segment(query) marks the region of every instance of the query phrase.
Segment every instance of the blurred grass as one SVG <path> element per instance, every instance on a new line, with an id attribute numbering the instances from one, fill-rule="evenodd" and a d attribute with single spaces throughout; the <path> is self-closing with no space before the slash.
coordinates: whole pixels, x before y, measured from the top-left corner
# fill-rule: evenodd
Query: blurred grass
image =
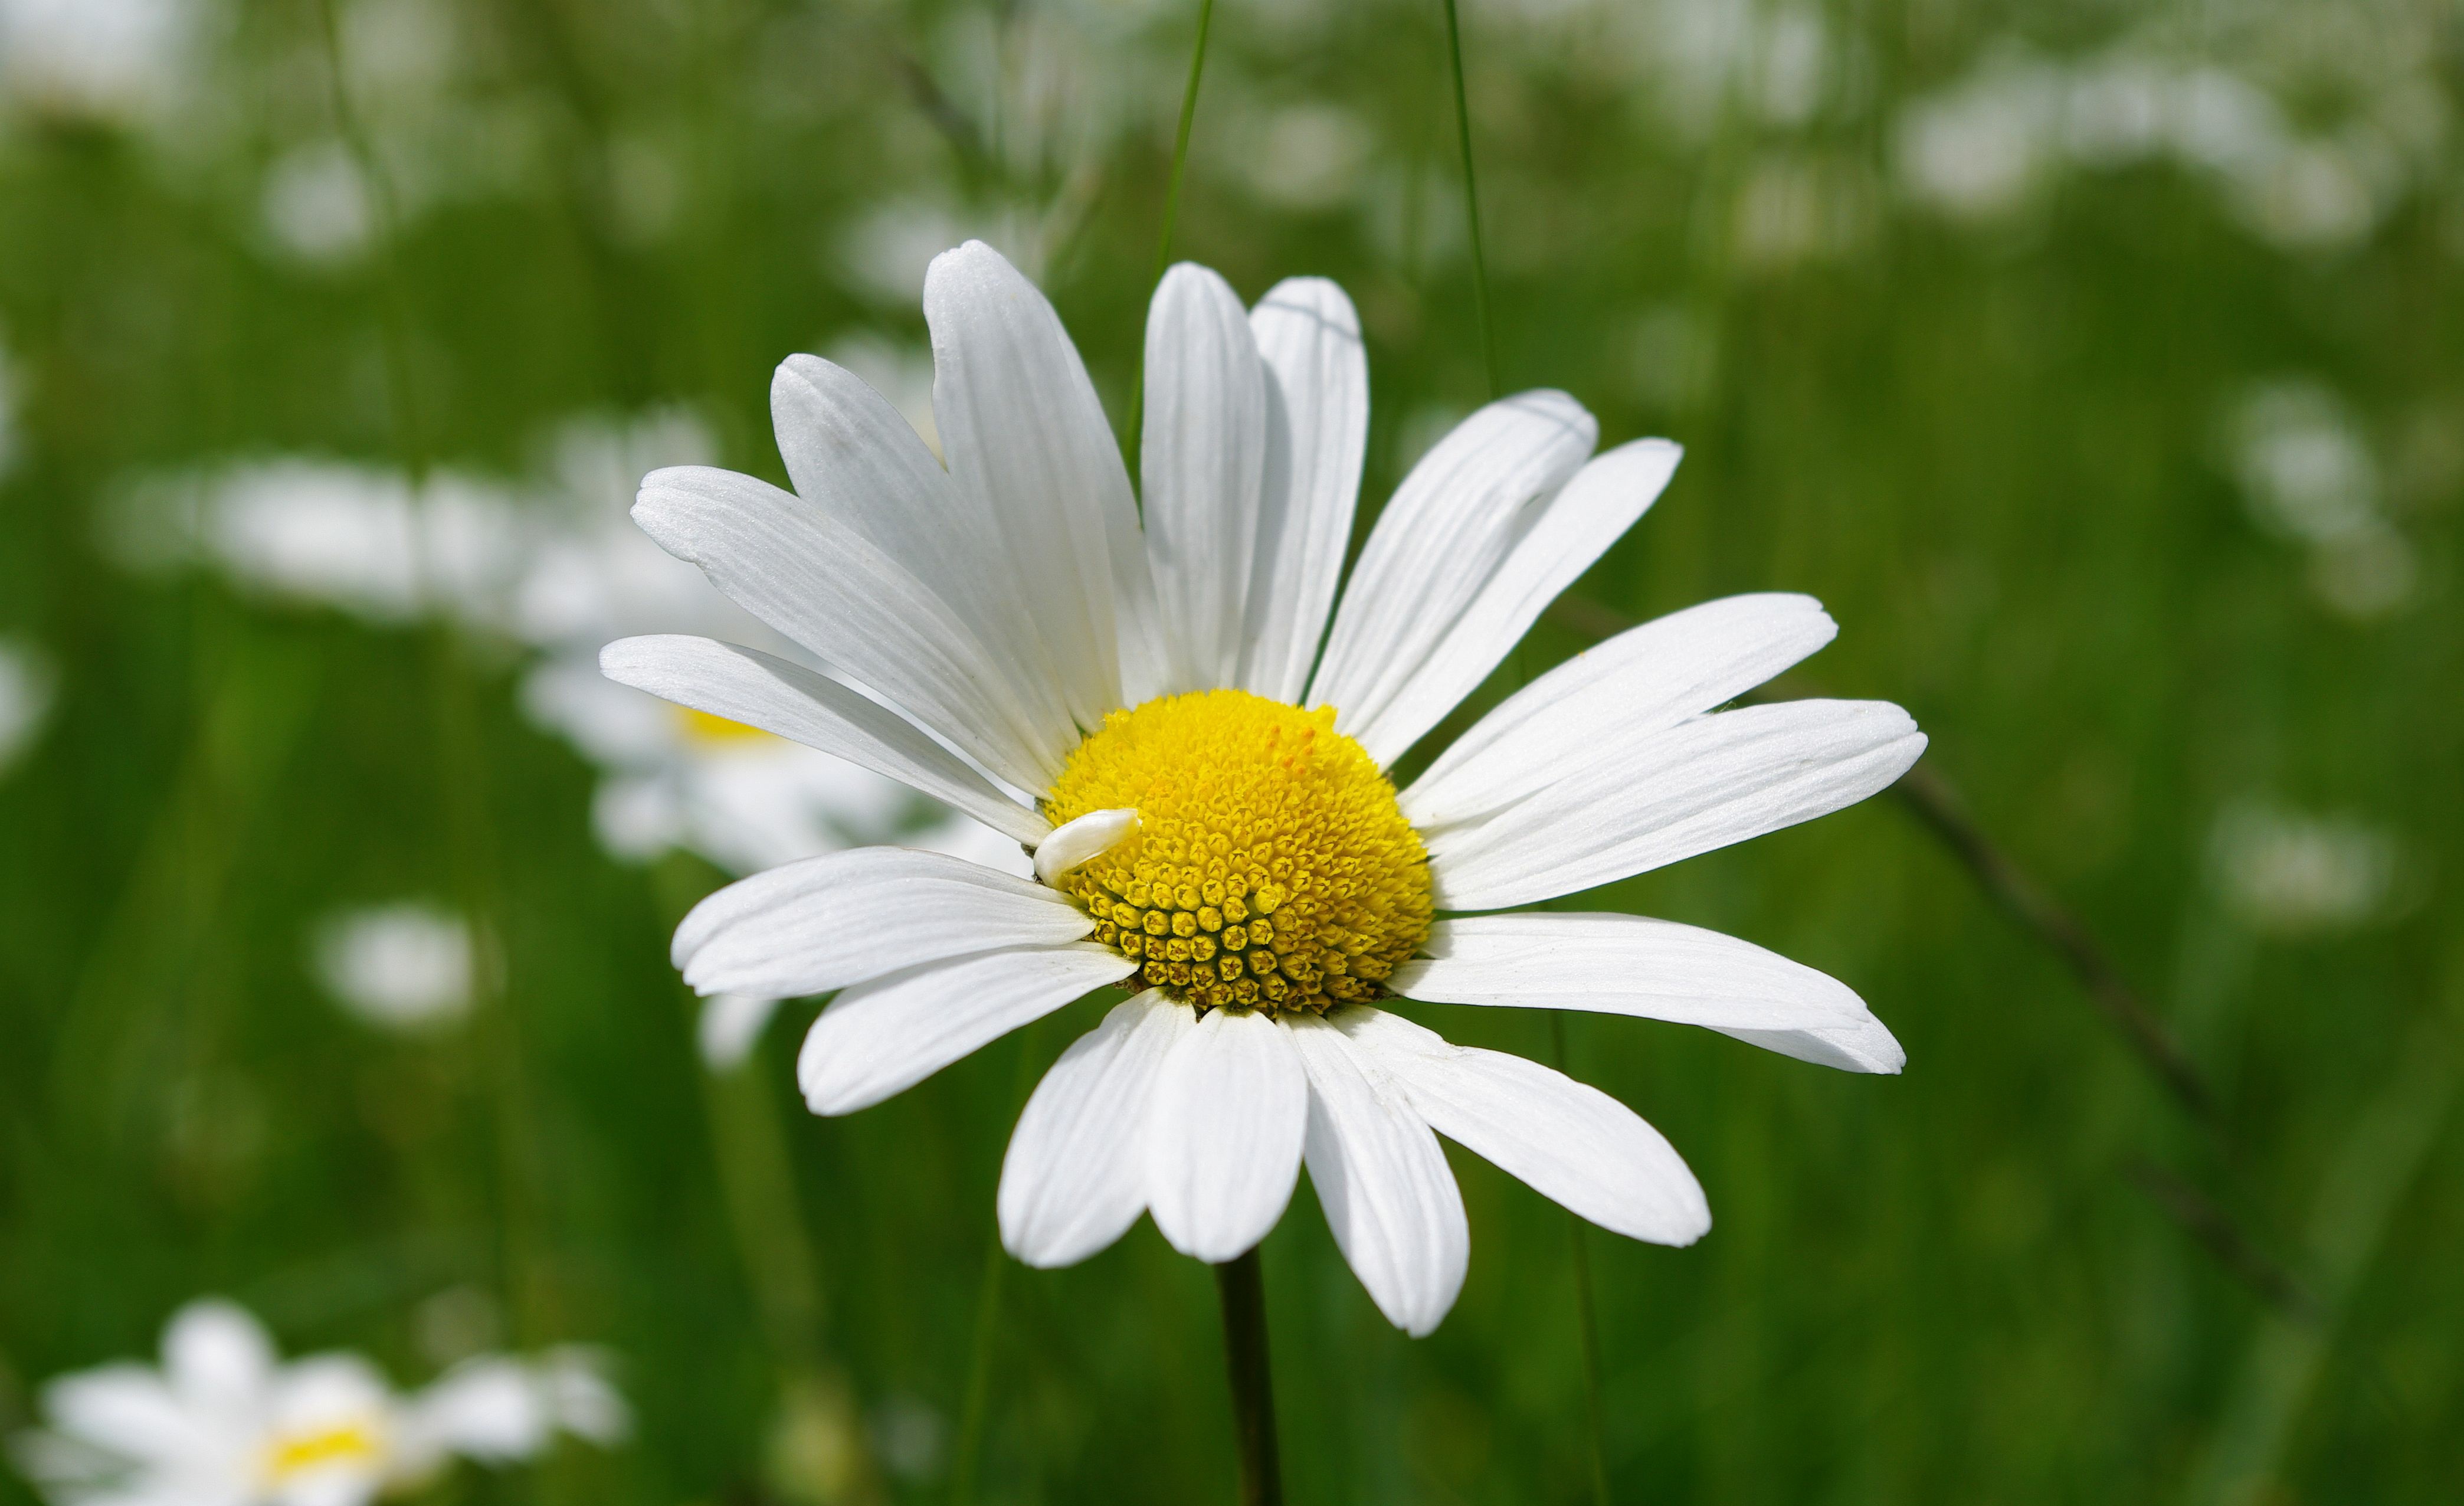
<path id="1" fill-rule="evenodd" d="M 1657 74 L 1617 68 L 1533 9 L 1467 11 L 1470 86 L 1506 385 L 1567 388 L 1617 437 L 1666 432 L 1689 447 L 1673 490 L 1581 589 L 1640 616 L 1739 589 L 1810 590 L 1844 629 L 1808 672 L 1828 691 L 1907 704 L 1985 826 L 2089 921 L 2224 1090 L 2229 1152 L 2182 1118 L 2045 954 L 1887 801 L 1581 898 L 1728 929 L 1848 980 L 1907 1043 L 1904 1078 L 1839 1076 L 1673 1027 L 1572 1018 L 1572 1067 L 1659 1124 L 1704 1179 L 1718 1226 L 1685 1252 L 1595 1236 L 1613 1485 L 1619 1500 L 2434 1499 L 2464 1472 L 2464 1165 L 2451 1107 L 2464 987 L 2454 895 L 2464 730 L 2453 473 L 2399 498 L 2422 584 L 2394 615 L 2349 622 L 2305 588 L 2300 550 L 2252 526 L 2215 446 L 2219 409 L 2254 381 L 2305 372 L 2342 391 L 2384 448 L 2464 420 L 2464 297 L 2452 188 L 2407 203 L 2360 246 L 2299 255 L 2255 239 L 2190 176 L 2157 166 L 2065 180 L 2015 223 L 1972 231 L 1881 197 L 1850 245 L 1774 266 L 1739 249 L 1740 204 L 1771 160 L 1820 161 L 1867 185 L 1888 177 L 1893 110 L 2031 24 L 2037 47 L 2085 45 L 2097 17 L 1890 5 L 1823 10 L 1842 83 L 1832 105 L 1783 127 L 1732 101 L 1690 136 L 1656 115 Z M 585 1338 L 620 1352 L 642 1433 L 624 1452 L 443 1489 L 467 1499 L 771 1500 L 766 1437 L 782 1375 L 839 1366 L 860 1410 L 961 1411 L 1020 1050 L 1037 1069 L 1100 1008 L 1091 1001 L 853 1118 L 812 1121 L 793 1102 L 793 1029 L 774 1030 L 747 1076 L 705 1089 L 664 942 L 679 900 L 721 879 L 692 858 L 627 868 L 591 841 L 588 767 L 518 713 L 509 661 L 474 644 L 473 714 L 520 1095 L 497 1095 L 483 1029 L 411 1041 L 369 1032 L 326 1003 L 302 966 L 302 936 L 337 901 L 461 894 L 424 636 L 264 604 L 207 576 L 133 577 L 98 552 L 96 511 L 132 475 L 276 450 L 389 460 L 378 257 L 308 265 L 268 241 L 259 179 L 291 144 L 329 135 L 312 3 L 254 5 L 189 49 L 216 101 L 194 139 L 22 109 L 0 137 L 0 332 L 24 394 L 0 560 L 0 625 L 46 645 L 63 672 L 55 724 L 0 787 L 1 1406 L 13 1425 L 42 1377 L 146 1351 L 178 1301 L 221 1290 L 258 1307 L 293 1348 L 348 1344 L 421 1378 L 418 1304 L 463 1286 L 495 1295 L 513 1342 Z M 918 312 L 850 272 L 849 237 L 889 203 L 968 224 L 1067 202 L 1043 276 L 1115 413 L 1125 414 L 1192 8 L 447 3 L 449 82 L 370 104 L 380 142 L 463 120 L 513 186 L 426 204 L 402 231 L 412 377 L 435 458 L 512 474 L 560 417 L 678 397 L 711 414 L 737 467 L 780 478 L 763 402 L 771 364 L 853 329 L 920 338 Z M 1455 210 L 1439 8 L 1379 4 L 1316 16 L 1225 0 L 1174 246 L 1254 295 L 1288 273 L 1333 275 L 1361 305 L 1374 372 L 1369 502 L 1485 387 Z M 1556 1210 L 1476 1159 L 1455 1157 L 1475 1235 L 1464 1297 L 1434 1339 L 1409 1342 L 1378 1319 L 1303 1195 L 1265 1251 L 1293 1500 L 1578 1501 L 1590 1489 L 1564 1231 Z M 1142 1228 L 1085 1267 L 1001 1282 L 979 1477 L 987 1500 L 1228 1498 L 1232 1465 L 1210 1276 Z M 2396 833 L 2410 878 L 2387 915 L 2342 935 L 2285 941 L 2229 911 L 2208 871 L 2218 812 L 2250 797 L 2360 814 Z M 714 1118 L 750 1107 L 783 1133 L 827 1357 L 783 1355 L 715 1161 Z M 2333 1306 L 2322 1329 L 2292 1332 L 2126 1180 L 2143 1157 L 2206 1185 Z M 1338 101 L 1372 144 L 1346 192 L 1298 208 L 1257 187 L 1277 109 Z M 971 62 L 976 33 L 1079 50 L 1045 121 Z M 1453 1038 L 1549 1057 L 1545 1018 L 1415 1008 Z M 1578 646 L 1544 624 L 1489 697 Z M 643 206 L 642 157 L 666 164 L 665 218 Z M 938 1499 L 943 1485 L 879 1474 L 891 1498 Z M 910 62 L 966 121 L 932 120 Z"/>

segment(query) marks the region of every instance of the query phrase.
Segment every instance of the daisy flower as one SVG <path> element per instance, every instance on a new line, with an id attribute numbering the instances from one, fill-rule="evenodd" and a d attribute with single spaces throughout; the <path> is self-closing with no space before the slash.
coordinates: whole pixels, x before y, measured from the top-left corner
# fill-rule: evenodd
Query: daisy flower
<path id="1" fill-rule="evenodd" d="M 1731 597 L 1637 628 L 1548 673 L 1496 707 L 1400 790 L 1388 770 L 1493 672 L 1541 610 L 1650 506 L 1679 463 L 1677 446 L 1647 438 L 1596 454 L 1594 418 L 1562 392 L 1529 391 L 1483 408 L 1429 452 L 1388 503 L 1336 603 L 1368 425 L 1366 362 L 1353 307 L 1330 281 L 1290 279 L 1247 310 L 1219 276 L 1182 264 L 1162 280 L 1146 324 L 1142 515 L 1081 361 L 1046 299 L 992 249 L 973 242 L 934 261 L 923 298 L 936 362 L 934 406 L 946 469 L 881 396 L 827 362 L 791 357 L 772 385 L 773 418 L 794 493 L 717 469 L 661 470 L 646 477 L 633 515 L 647 532 L 830 671 L 702 637 L 633 637 L 603 652 L 607 675 L 707 713 L 772 730 L 901 780 L 1032 850 L 1033 879 L 899 848 L 865 848 L 781 866 L 717 891 L 682 922 L 672 955 L 695 989 L 787 996 L 838 992 L 803 1042 L 800 1084 L 813 1112 L 842 1115 L 883 1100 L 992 1040 L 1109 985 L 1136 990 L 1060 1056 L 1013 1132 L 997 1199 L 1004 1245 L 1030 1266 L 1080 1261 L 1150 1214 L 1175 1249 L 1218 1264 L 1249 1251 L 1280 1218 L 1306 1163 L 1336 1240 L 1382 1313 L 1413 1335 L 1437 1326 L 1463 1280 L 1469 1229 L 1438 1137 L 1452 1139 L 1604 1229 L 1682 1246 L 1709 1227 L 1704 1192 L 1663 1138 L 1611 1096 L 1516 1056 L 1458 1047 L 1378 1005 L 1383 998 L 1573 1008 L 1696 1023 L 1785 1053 L 1857 1071 L 1897 1072 L 1899 1045 L 1845 986 L 1749 943 L 1682 924 L 1620 915 L 1496 914 L 1618 879 L 1844 807 L 1891 784 L 1925 744 L 1908 716 L 1891 704 L 1816 700 L 1714 711 L 1829 641 L 1834 624 L 1802 595 Z"/>
<path id="2" fill-rule="evenodd" d="M 418 1394 L 398 1395 L 373 1366 L 356 1355 L 333 1354 L 282 1362 L 257 1320 L 232 1303 L 207 1298 L 181 1309 L 165 1330 L 160 1370 L 128 1362 L 62 1377 L 45 1386 L 41 1400 L 51 1427 L 16 1439 L 19 1461 L 53 1501 L 91 1506 L 362 1506 L 385 1491 L 431 1477 L 455 1456 L 497 1464 L 535 1456 L 560 1429 L 605 1443 L 622 1437 L 628 1425 L 626 1407 L 584 1352 L 559 1350 L 535 1362 L 490 1355 L 468 1360 Z"/>

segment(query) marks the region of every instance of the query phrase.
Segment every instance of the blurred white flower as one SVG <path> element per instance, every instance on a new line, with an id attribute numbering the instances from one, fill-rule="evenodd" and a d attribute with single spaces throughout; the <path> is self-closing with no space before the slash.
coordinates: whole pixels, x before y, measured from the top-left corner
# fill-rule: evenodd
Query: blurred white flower
<path id="1" fill-rule="evenodd" d="M 1229 133 L 1237 139 L 1256 142 L 1256 149 L 1243 153 L 1235 162 L 1254 194 L 1275 206 L 1300 211 L 1325 210 L 1353 200 L 1376 145 L 1371 127 L 1358 114 L 1338 104 L 1311 102 L 1283 106 Z"/>
<path id="2" fill-rule="evenodd" d="M 2230 909 L 2256 931 L 2283 937 L 2314 936 L 2350 929 L 2384 915 L 2393 891 L 2398 863 L 2398 844 L 2387 831 L 2348 818 L 2306 815 L 2263 806 L 2244 805 L 2228 809 L 2218 819 L 2209 845 L 2210 880 Z"/>
<path id="3" fill-rule="evenodd" d="M 0 103 L 50 114 L 132 122 L 158 110 L 178 88 L 185 55 L 193 45 L 198 7 L 189 0 L 0 0 Z"/>
<path id="4" fill-rule="evenodd" d="M 891 1396 L 872 1410 L 869 1429 L 876 1455 L 894 1477 L 913 1484 L 929 1484 L 940 1478 L 945 1465 L 950 1428 L 943 1414 L 922 1399 L 905 1393 Z"/>
<path id="5" fill-rule="evenodd" d="M 202 563 L 217 567 L 244 587 L 278 598 L 339 608 L 380 623 L 401 623 L 435 613 L 491 626 L 503 623 L 537 529 L 504 489 L 448 472 L 436 473 L 418 488 L 393 470 L 286 455 L 149 480 L 128 491 L 106 516 L 105 546 L 121 563 L 142 570 Z"/>
<path id="6" fill-rule="evenodd" d="M 267 170 L 261 193 L 261 216 L 275 245 L 294 258 L 312 264 L 332 264 L 350 260 L 366 249 L 374 224 L 374 209 L 366 183 L 346 145 L 338 139 L 297 145 L 276 159 Z"/>
<path id="7" fill-rule="evenodd" d="M 14 1449 L 25 1472 L 53 1501 L 79 1506 L 364 1506 L 378 1495 L 429 1478 L 457 1456 L 495 1465 L 535 1456 L 560 1430 L 606 1444 L 623 1437 L 629 1424 L 624 1405 L 586 1351 L 557 1351 L 533 1362 L 485 1356 L 456 1367 L 423 1392 L 399 1395 L 374 1366 L 356 1355 L 336 1354 L 282 1362 L 261 1324 L 234 1304 L 208 1298 L 185 1307 L 165 1328 L 160 1370 L 126 1362 L 55 1379 L 41 1394 L 49 1428 L 20 1435 Z"/>
<path id="8" fill-rule="evenodd" d="M 2409 194 L 2441 182 L 2447 170 L 2448 105 L 2436 66 L 2439 9 L 2409 0 L 2361 0 L 2336 7 L 2248 0 L 2224 13 L 2193 20 L 2171 10 L 2153 11 L 2103 51 L 2057 61 L 1997 51 L 1962 78 L 1901 108 L 1896 168 L 1908 194 L 1957 217 L 1988 219 L 2020 207 L 2065 166 L 2100 170 L 2165 161 L 2207 179 L 2231 213 L 2260 239 L 2292 252 L 2331 253 L 2366 241 Z"/>
<path id="9" fill-rule="evenodd" d="M 2337 394 L 2313 380 L 2288 379 L 2262 385 L 2242 398 L 2228 415 L 2226 439 L 2233 468 L 2253 519 L 2262 529 L 2311 546 L 2310 585 L 2323 604 L 2343 615 L 2360 620 L 2382 616 L 2410 601 L 2419 574 L 2410 543 L 2383 517 L 2381 471 L 2369 441 Z"/>
<path id="10" fill-rule="evenodd" d="M 1846 158 L 1806 153 L 1765 153 L 1748 173 L 1738 192 L 1733 210 L 1733 248 L 1737 261 L 1748 270 L 1776 271 L 1846 255 L 1868 241 L 1878 217 L 1873 186 L 1862 168 Z"/>
<path id="11" fill-rule="evenodd" d="M 24 639 L 0 636 L 0 772 L 5 772 L 32 743 L 47 720 L 54 700 L 56 677 L 50 656 Z"/>
<path id="12" fill-rule="evenodd" d="M 344 912 L 319 924 L 312 943 L 312 964 L 320 983 L 348 1011 L 369 1023 L 391 1029 L 415 1029 L 462 1017 L 471 1006 L 477 958 L 471 927 L 460 916 L 426 904 L 407 902 Z"/>

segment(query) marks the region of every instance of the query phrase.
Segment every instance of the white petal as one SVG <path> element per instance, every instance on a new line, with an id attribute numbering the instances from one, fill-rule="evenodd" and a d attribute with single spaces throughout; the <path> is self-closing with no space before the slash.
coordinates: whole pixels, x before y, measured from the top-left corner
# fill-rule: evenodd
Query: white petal
<path id="1" fill-rule="evenodd" d="M 1303 1015 L 1286 1023 L 1309 1074 L 1310 1095 L 1305 1160 L 1334 1239 L 1382 1314 L 1414 1338 L 1430 1334 L 1452 1307 L 1463 1282 L 1469 1254 L 1469 1229 L 1458 1187 L 1431 1128 L 1375 1057 L 1357 1052 L 1339 1030 L 1318 1018 Z"/>
<path id="2" fill-rule="evenodd" d="M 1266 442 L 1266 380 L 1255 338 L 1239 299 L 1218 274 L 1182 262 L 1168 271 L 1152 299 L 1145 335 L 1145 395 L 1141 454 L 1146 543 L 1160 626 L 1171 669 L 1168 691 L 1202 690 L 1231 684 L 1238 675 L 1259 526 L 1260 487 Z"/>
<path id="3" fill-rule="evenodd" d="M 43 1390 L 43 1407 L 55 1428 L 67 1436 L 136 1461 L 197 1460 L 213 1457 L 222 1448 L 215 1416 L 192 1409 L 153 1371 L 134 1363 L 119 1363 L 53 1380 Z"/>
<path id="4" fill-rule="evenodd" d="M 944 599 L 853 529 L 796 497 L 750 477 L 706 467 L 658 470 L 646 477 L 632 514 L 637 523 L 669 552 L 700 566 L 715 586 L 752 613 L 936 732 L 998 775 L 1023 788 L 1043 788 L 1074 743 L 1025 712 L 994 658 Z"/>
<path id="5" fill-rule="evenodd" d="M 686 635 L 653 635 L 617 640 L 601 651 L 600 667 L 608 678 L 725 720 L 761 728 L 898 781 L 1023 843 L 1038 842 L 1050 828 L 1045 818 L 1000 792 L 990 782 L 903 717 L 825 675 L 754 649 Z"/>
<path id="6" fill-rule="evenodd" d="M 1898 1073 L 1905 1052 L 1852 989 L 1820 972 L 1738 939 L 1685 924 L 1624 915 L 1523 913 L 1442 919 L 1434 925 L 1419 958 L 1397 969 L 1388 986 L 1400 995 L 1432 1002 L 1579 1009 L 1700 1025 L 1801 1059 L 1864 1072 Z"/>
<path id="7" fill-rule="evenodd" d="M 997 529 L 1002 555 L 1031 588 L 1026 601 L 1046 655 L 1059 672 L 1069 710 L 1083 727 L 1099 726 L 1105 714 L 1144 698 L 1133 691 L 1153 682 L 1159 667 L 1155 657 L 1153 587 L 1126 471 L 1090 381 L 1055 312 L 1038 290 L 990 246 L 972 241 L 933 260 L 923 299 L 935 352 L 935 417 L 955 484 L 972 494 Z"/>
<path id="8" fill-rule="evenodd" d="M 254 1317 L 231 1301 L 209 1298 L 185 1304 L 166 1327 L 163 1344 L 165 1377 L 188 1404 L 231 1414 L 244 1412 L 260 1404 L 278 1359 L 271 1339 Z"/>
<path id="9" fill-rule="evenodd" d="M 495 1464 L 527 1458 L 539 1453 L 552 1437 L 556 1419 L 547 1394 L 528 1366 L 507 1357 L 488 1355 L 462 1362 L 408 1403 L 405 1419 L 407 1445 L 415 1455 L 436 1456 L 455 1454 Z"/>
<path id="10" fill-rule="evenodd" d="M 1093 811 L 1074 819 L 1050 832 L 1035 849 L 1034 873 L 1041 882 L 1051 886 L 1069 872 L 1110 850 L 1139 829 L 1139 819 L 1135 808 L 1125 808 Z"/>
<path id="11" fill-rule="evenodd" d="M 1249 321 L 1267 373 L 1267 439 L 1256 558 L 1251 576 L 1241 686 L 1270 699 L 1297 704 L 1305 694 L 1349 544 L 1368 431 L 1369 390 L 1365 352 L 1353 305 L 1335 282 L 1309 277 L 1280 282 L 1252 310 Z"/>
<path id="12" fill-rule="evenodd" d="M 1380 517 L 1347 587 L 1307 700 L 1338 709 L 1337 727 L 1358 738 L 1363 729 L 1373 732 L 1423 668 L 1435 649 L 1593 450 L 1597 429 L 1590 414 L 1564 393 L 1542 390 L 1491 403 L 1459 425 L 1415 466 Z M 1402 751 L 1369 747 L 1384 763 Z"/>
<path id="13" fill-rule="evenodd" d="M 1184 1035 L 1164 1059 L 1155 1087 L 1148 1136 L 1148 1198 L 1157 1228 L 1177 1251 L 1213 1264 L 1232 1260 L 1260 1243 L 1280 1217 L 1298 1179 L 1308 1115 L 1308 1078 L 1285 1029 L 1262 1013 L 1215 1009 Z"/>
<path id="14" fill-rule="evenodd" d="M 715 1072 L 728 1072 L 739 1066 L 748 1058 L 781 1002 L 778 997 L 722 992 L 710 995 L 705 1001 L 696 1025 L 696 1043 L 705 1065 Z"/>
<path id="15" fill-rule="evenodd" d="M 679 924 L 671 952 L 673 962 L 695 991 L 795 998 L 845 987 L 925 963 L 996 949 L 1061 945 L 1087 935 L 1094 925 L 1084 911 L 1049 888 L 943 853 L 876 846 L 830 853 L 789 863 L 729 885 L 702 899 Z"/>
<path id="16" fill-rule="evenodd" d="M 1426 836 L 1438 906 L 1473 911 L 1524 904 L 1622 878 L 1837 810 L 1888 786 L 1921 755 L 1926 741 L 1901 708 L 1882 702 L 1802 700 L 1701 716 L 1622 750 L 1480 821 L 1445 828 Z"/>
<path id="17" fill-rule="evenodd" d="M 914 967 L 847 988 L 817 1018 L 799 1057 L 799 1078 L 811 1112 L 826 1116 L 849 1113 L 884 1100 L 995 1039 L 1130 973 L 1137 964 L 1110 948 L 1089 944 L 993 952 Z"/>
<path id="18" fill-rule="evenodd" d="M 1590 1222 L 1630 1237 L 1665 1245 L 1690 1245 L 1709 1229 L 1708 1206 L 1697 1181 L 1663 1137 L 1615 1098 L 1541 1065 L 1509 1054 L 1456 1046 L 1398 1016 L 1364 1006 L 1342 1009 L 1331 1021 L 1355 1047 L 1389 1071 L 1431 1126 Z"/>
<path id="19" fill-rule="evenodd" d="M 1565 661 L 1504 701 L 1456 741 L 1400 798 L 1407 817 L 1423 830 L 1483 815 L 1690 717 L 1717 707 L 1813 653 L 1836 636 L 1837 627 L 1813 597 L 1765 592 L 1708 602 L 1634 628 Z"/>
<path id="20" fill-rule="evenodd" d="M 1073 744 L 1077 738 L 1056 671 L 1044 653 L 1024 601 L 1024 580 L 1000 543 L 999 530 L 980 494 L 956 485 L 897 409 L 852 372 L 816 357 L 797 354 L 781 364 L 772 379 L 772 410 L 780 449 L 799 496 L 851 527 L 932 589 L 973 630 L 1048 737 Z"/>
<path id="21" fill-rule="evenodd" d="M 1037 1085 L 1009 1141 L 997 1198 L 1002 1242 L 1009 1252 L 1029 1266 L 1047 1269 L 1073 1264 L 1111 1245 L 1146 1208 L 1147 1123 L 1155 1080 L 1165 1055 L 1195 1028 L 1194 1010 L 1151 989 L 1114 1008 L 1098 1027 L 1073 1043 Z"/>
<path id="22" fill-rule="evenodd" d="M 1409 680 L 1373 719 L 1362 720 L 1353 735 L 1383 764 L 1399 757 L 1501 664 L 1543 610 L 1622 536 L 1665 489 L 1682 454 L 1679 447 L 1665 440 L 1648 439 L 1632 442 L 1594 458 L 1553 496 L 1527 510 L 1517 538 Z"/>

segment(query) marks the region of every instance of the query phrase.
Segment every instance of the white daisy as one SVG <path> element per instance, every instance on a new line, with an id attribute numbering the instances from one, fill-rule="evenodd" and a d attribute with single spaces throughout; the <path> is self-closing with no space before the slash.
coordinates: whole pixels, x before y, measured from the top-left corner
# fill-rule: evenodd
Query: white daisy
<path id="1" fill-rule="evenodd" d="M 283 1363 L 257 1320 L 231 1303 L 209 1299 L 188 1304 L 165 1327 L 160 1371 L 128 1362 L 67 1376 L 46 1385 L 41 1401 L 51 1428 L 16 1439 L 20 1462 L 52 1500 L 82 1506 L 361 1506 L 386 1490 L 429 1477 L 455 1456 L 497 1464 L 538 1455 L 560 1429 L 606 1443 L 624 1435 L 627 1409 L 584 1351 L 559 1351 L 534 1362 L 489 1355 L 465 1362 L 419 1394 L 400 1396 L 375 1368 L 358 1356 L 338 1353 Z"/>
<path id="2" fill-rule="evenodd" d="M 771 400 L 793 494 L 717 469 L 661 470 L 646 479 L 633 516 L 650 535 L 832 671 L 699 637 L 642 637 L 608 646 L 605 673 L 704 712 L 773 730 L 902 780 L 1035 850 L 1035 880 L 894 847 L 827 854 L 763 873 L 713 895 L 678 929 L 673 956 L 696 989 L 790 996 L 840 991 L 806 1037 L 799 1072 L 811 1109 L 840 1115 L 881 1101 L 989 1041 L 1106 985 L 1145 986 L 1067 1051 L 1034 1093 L 1009 1144 L 998 1202 L 1006 1247 L 1032 1266 L 1073 1263 L 1111 1244 L 1146 1211 L 1176 1249 L 1215 1263 L 1242 1256 L 1277 1222 L 1306 1161 L 1337 1241 L 1383 1313 L 1415 1335 L 1434 1328 L 1461 1288 L 1469 1231 L 1436 1136 L 1456 1140 L 1595 1224 L 1640 1239 L 1684 1245 L 1708 1228 L 1704 1193 L 1664 1139 L 1610 1096 L 1515 1056 L 1458 1047 L 1375 1004 L 1380 997 L 1577 1008 L 1698 1023 L 1785 1053 L 1859 1071 L 1898 1071 L 1900 1046 L 1845 986 L 1743 941 L 1680 924 L 1618 915 L 1485 914 L 1596 886 L 1841 808 L 1892 783 L 1925 742 L 1900 708 L 1874 702 L 1805 701 L 1713 711 L 1828 642 L 1835 625 L 1810 598 L 1769 594 L 1720 600 L 1636 629 L 1551 671 L 1502 703 L 1399 793 L 1385 771 L 1497 667 L 1543 608 L 1633 523 L 1670 478 L 1678 447 L 1645 439 L 1594 456 L 1594 419 L 1562 392 L 1528 391 L 1477 411 L 1419 461 L 1386 508 L 1335 606 L 1366 434 L 1366 363 L 1352 305 L 1329 281 L 1287 280 L 1248 311 L 1212 272 L 1177 266 L 1156 292 L 1147 326 L 1143 520 L 1087 373 L 1048 302 L 991 249 L 973 242 L 935 260 L 925 290 L 944 469 L 887 402 L 840 367 L 801 356 L 780 367 Z"/>

